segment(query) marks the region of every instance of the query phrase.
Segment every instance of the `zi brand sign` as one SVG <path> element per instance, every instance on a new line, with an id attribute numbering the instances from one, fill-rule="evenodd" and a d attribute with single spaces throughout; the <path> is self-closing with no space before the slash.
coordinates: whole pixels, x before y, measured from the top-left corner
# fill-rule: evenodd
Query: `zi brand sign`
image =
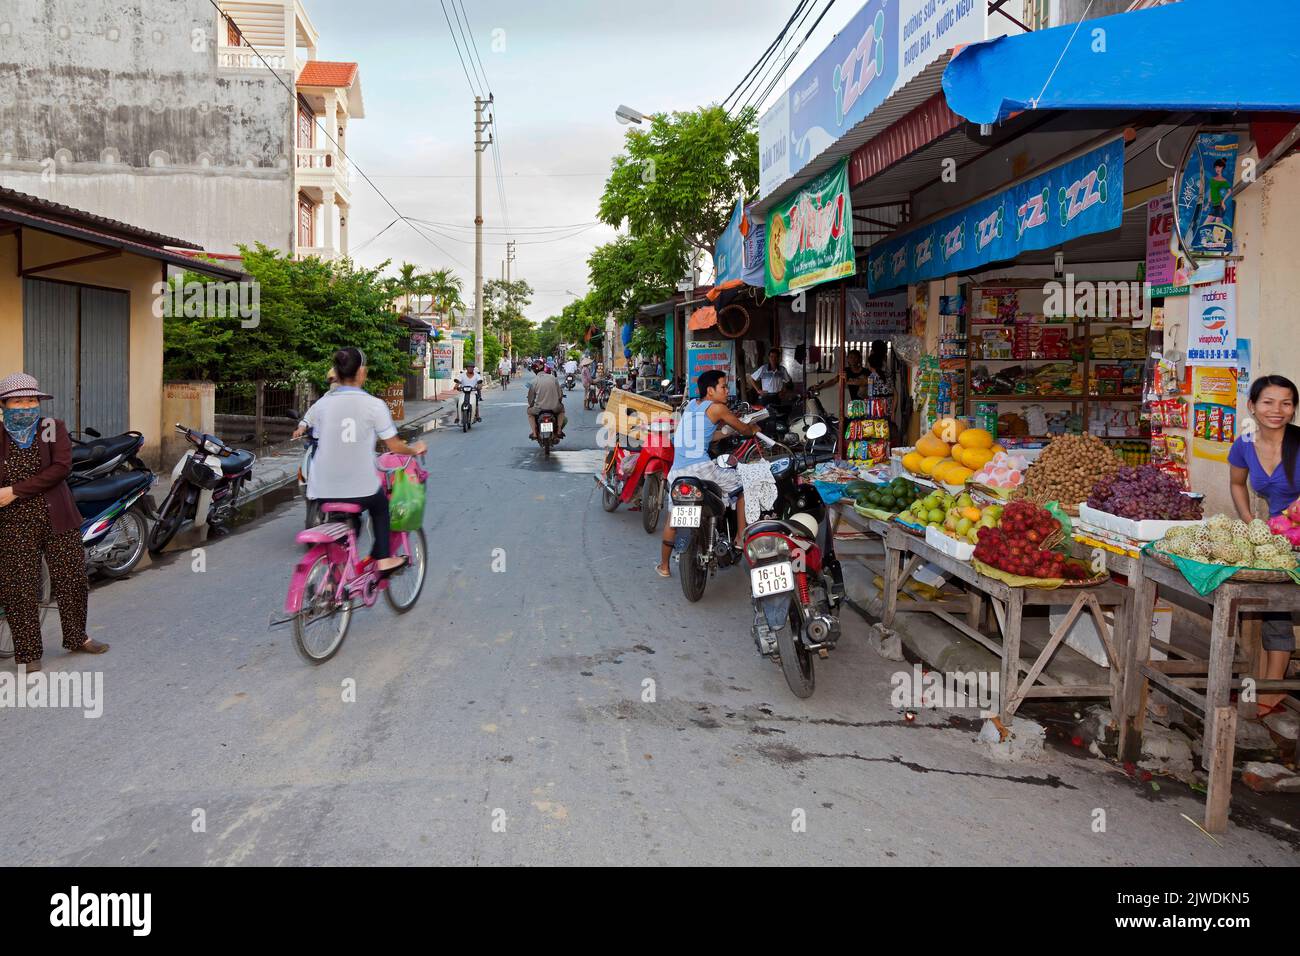
<path id="1" fill-rule="evenodd" d="M 1078 237 L 1119 228 L 1123 216 L 1123 139 L 1116 140 L 982 201 L 874 246 L 868 257 L 868 287 L 874 293 L 959 273 L 971 272 L 988 263 L 1014 259 L 1024 251 L 1054 248 Z"/>
<path id="2" fill-rule="evenodd" d="M 769 196 L 879 106 L 887 98 L 951 48 L 985 39 L 986 3 L 982 0 L 869 0 L 793 85 L 764 113 L 759 124 L 760 168 L 760 197 Z"/>
<path id="3" fill-rule="evenodd" d="M 768 295 L 779 295 L 854 274 L 855 264 L 852 237 L 852 218 L 846 160 L 842 160 L 833 169 L 811 181 L 768 213 L 765 287 Z"/>

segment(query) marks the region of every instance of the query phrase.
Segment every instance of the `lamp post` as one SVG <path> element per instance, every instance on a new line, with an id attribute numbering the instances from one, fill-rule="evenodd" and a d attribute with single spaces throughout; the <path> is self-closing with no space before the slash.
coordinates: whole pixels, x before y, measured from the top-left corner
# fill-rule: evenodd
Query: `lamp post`
<path id="1" fill-rule="evenodd" d="M 616 108 L 615 117 L 620 124 L 624 125 L 635 124 L 640 125 L 647 117 L 647 115 L 637 110 L 622 104 Z"/>

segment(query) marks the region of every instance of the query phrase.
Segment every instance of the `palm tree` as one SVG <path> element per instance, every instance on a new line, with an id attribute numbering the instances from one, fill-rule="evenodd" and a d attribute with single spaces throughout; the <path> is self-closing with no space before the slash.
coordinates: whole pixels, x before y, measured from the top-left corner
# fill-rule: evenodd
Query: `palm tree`
<path id="1" fill-rule="evenodd" d="M 410 311 L 410 299 L 412 295 L 416 294 L 419 278 L 417 266 L 405 261 L 399 269 L 399 274 L 394 281 L 395 289 L 403 295 L 403 311 Z"/>
<path id="2" fill-rule="evenodd" d="M 426 277 L 429 281 L 430 287 L 427 293 L 431 295 L 433 311 L 449 317 L 453 312 L 466 308 L 461 297 L 464 282 L 448 267 L 431 271 Z"/>
<path id="3" fill-rule="evenodd" d="M 426 273 L 416 277 L 414 285 L 414 292 L 417 298 L 417 305 L 416 314 L 423 314 L 424 310 L 422 301 L 424 296 L 430 296 L 431 300 L 431 309 L 436 287 L 431 274 Z"/>

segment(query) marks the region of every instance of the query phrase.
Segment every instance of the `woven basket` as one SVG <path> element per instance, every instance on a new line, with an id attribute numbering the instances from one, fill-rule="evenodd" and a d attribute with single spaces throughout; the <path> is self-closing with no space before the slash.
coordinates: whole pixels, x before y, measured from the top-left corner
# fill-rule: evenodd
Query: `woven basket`
<path id="1" fill-rule="evenodd" d="M 1292 578 L 1287 572 L 1270 570 L 1242 568 L 1238 570 L 1229 580 L 1247 583 L 1292 583 Z M 1167 567 L 1178 570 L 1177 564 L 1167 555 L 1162 552 L 1152 549 L 1151 554 L 1156 560 Z"/>

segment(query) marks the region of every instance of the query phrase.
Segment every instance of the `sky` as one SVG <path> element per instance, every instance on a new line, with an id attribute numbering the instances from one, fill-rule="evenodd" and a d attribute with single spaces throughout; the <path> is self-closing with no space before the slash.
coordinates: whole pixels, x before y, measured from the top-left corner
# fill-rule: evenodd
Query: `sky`
<path id="1" fill-rule="evenodd" d="M 622 103 L 646 113 L 692 109 L 724 99 L 781 30 L 797 0 L 545 0 L 464 0 L 464 11 L 495 101 L 495 120 L 505 198 L 504 215 L 498 198 L 492 150 L 484 152 L 484 280 L 501 277 L 507 219 L 517 246 L 511 277 L 526 279 L 536 291 L 526 316 L 538 323 L 587 290 L 587 255 L 616 234 L 613 228 L 594 222 L 609 163 L 620 152 L 626 128 L 615 121 L 615 108 Z M 353 207 L 348 226 L 351 253 L 361 265 L 409 261 L 425 269 L 450 266 L 464 279 L 467 303 L 472 298 L 474 269 L 473 94 L 444 16 L 443 5 L 456 23 L 451 0 L 302 0 L 320 35 L 319 59 L 359 62 L 365 117 L 349 125 Z M 817 8 L 785 53 L 791 54 L 827 1 L 832 5 L 768 100 L 793 81 L 862 5 L 864 0 L 816 0 Z M 359 166 L 403 216 L 443 224 L 427 227 L 423 236 L 401 221 L 381 233 L 397 215 L 357 172 Z"/>

